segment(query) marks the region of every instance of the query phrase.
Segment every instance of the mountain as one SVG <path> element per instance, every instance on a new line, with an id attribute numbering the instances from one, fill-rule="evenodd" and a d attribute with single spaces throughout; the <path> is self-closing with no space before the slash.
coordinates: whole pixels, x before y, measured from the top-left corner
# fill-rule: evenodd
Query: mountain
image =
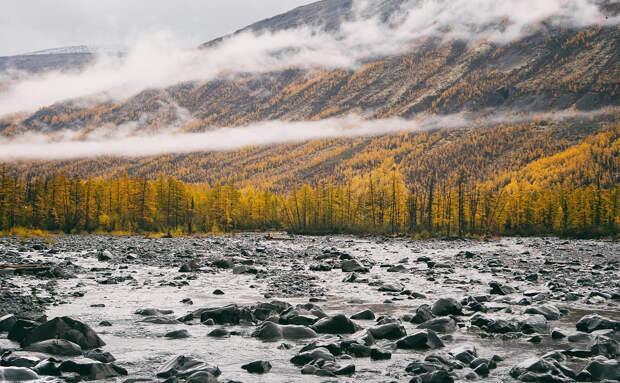
<path id="1" fill-rule="evenodd" d="M 482 117 L 508 114 L 520 116 L 536 114 L 547 116 L 521 122 L 519 118 L 473 124 L 466 129 L 419 134 L 407 133 L 391 136 L 319 140 L 303 143 L 261 146 L 219 153 L 171 154 L 137 158 L 93 158 L 80 160 L 11 162 L 6 165 L 15 174 L 31 176 L 61 172 L 84 177 L 128 174 L 155 178 L 161 171 L 187 181 L 216 183 L 233 180 L 247 186 L 259 184 L 282 190 L 298 182 L 342 181 L 391 163 L 401 167 L 406 181 L 415 182 L 425 172 L 435 172 L 449 179 L 463 164 L 479 182 L 500 182 L 505 176 L 547 156 L 552 156 L 614 127 L 620 103 L 620 29 L 617 24 L 567 28 L 543 21 L 531 32 L 505 44 L 484 38 L 476 40 L 425 38 L 405 50 L 379 56 L 371 56 L 358 66 L 337 68 L 331 66 L 307 68 L 293 66 L 256 73 L 227 74 L 208 81 L 185 81 L 169 87 L 148 89 L 121 101 L 91 102 L 72 100 L 47 106 L 33 113 L 15 115 L 0 119 L 0 133 L 10 137 L 29 132 L 53 133 L 69 129 L 86 134 L 101 128 L 132 124 L 135 132 L 165 131 L 171 126 L 186 132 L 199 132 L 272 120 L 293 121 L 313 121 L 356 114 L 371 120 L 465 113 Z M 404 0 L 377 0 L 368 8 L 358 9 L 353 1 L 323 0 L 253 24 L 232 34 L 201 45 L 208 51 L 245 32 L 258 34 L 291 30 L 304 26 L 316 28 L 315 33 L 338 35 L 347 21 L 373 14 L 384 24 L 399 26 L 402 20 Z M 610 18 L 618 15 L 618 3 L 606 2 L 602 7 Z M 553 113 L 567 110 L 577 112 L 573 118 L 555 120 Z M 49 56 L 78 57 L 81 53 L 28 55 L 28 60 Z M 476 29 L 500 28 L 495 22 Z M 575 182 L 590 182 L 584 176 Z"/>
<path id="2" fill-rule="evenodd" d="M 92 46 L 81 45 L 75 46 L 61 47 L 41 50 L 17 55 L 0 57 L 0 73 L 14 71 L 32 73 L 41 73 L 53 70 L 67 71 L 84 69 L 95 61 L 98 55 L 104 54 L 118 56 L 124 54 L 125 48 L 117 46 Z"/>

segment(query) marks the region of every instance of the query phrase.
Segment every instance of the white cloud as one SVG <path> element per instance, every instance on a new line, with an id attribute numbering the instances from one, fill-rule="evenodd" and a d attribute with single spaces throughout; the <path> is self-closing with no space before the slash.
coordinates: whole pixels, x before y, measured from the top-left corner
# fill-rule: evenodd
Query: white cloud
<path id="1" fill-rule="evenodd" d="M 135 133 L 136 123 L 125 124 L 119 129 L 97 129 L 92 133 L 69 131 L 63 131 L 52 134 L 29 133 L 11 138 L 0 138 L 0 161 L 69 159 L 105 156 L 133 157 L 163 154 L 234 150 L 253 145 L 269 145 L 329 138 L 357 137 L 362 136 L 377 136 L 402 132 L 417 132 L 438 129 L 455 129 L 491 125 L 507 122 L 518 122 L 540 120 L 561 120 L 569 118 L 585 118 L 592 115 L 618 113 L 618 108 L 608 108 L 593 112 L 567 111 L 556 113 L 520 114 L 499 114 L 483 116 L 462 114 L 444 116 L 432 115 L 420 115 L 410 120 L 395 118 L 379 120 L 365 120 L 355 115 L 309 122 L 268 121 L 240 127 L 219 129 L 201 133 L 171 133 L 165 130 L 153 134 Z"/>
<path id="2" fill-rule="evenodd" d="M 464 39 L 470 41 L 485 39 L 501 44 L 532 32 L 536 25 L 544 21 L 557 25 L 578 27 L 594 24 L 618 24 L 620 18 L 605 19 L 594 0 L 410 0 L 404 4 L 394 23 L 384 24 L 376 17 L 366 18 L 359 15 L 374 13 L 368 10 L 374 1 L 358 2 L 355 8 L 357 16 L 344 24 L 339 32 L 331 34 L 308 28 L 304 28 L 257 35 L 248 32 L 234 36 L 216 47 L 204 50 L 180 48 L 181 44 L 169 33 L 159 32 L 138 40 L 125 58 L 105 56 L 83 71 L 75 73 L 48 72 L 40 75 L 22 76 L 18 81 L 10 81 L 0 93 L 0 116 L 23 111 L 29 111 L 58 102 L 79 97 L 93 96 L 117 99 L 128 97 L 144 89 L 170 86 L 185 81 L 207 81 L 222 75 L 244 72 L 262 72 L 289 67 L 341 67 L 356 68 L 364 58 L 401 53 L 421 39 L 439 34 L 446 39 Z"/>

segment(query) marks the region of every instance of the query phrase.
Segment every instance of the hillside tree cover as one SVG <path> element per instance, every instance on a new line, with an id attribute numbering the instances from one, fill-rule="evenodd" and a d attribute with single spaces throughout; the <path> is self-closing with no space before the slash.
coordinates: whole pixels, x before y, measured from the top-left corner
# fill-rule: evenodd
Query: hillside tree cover
<path id="1" fill-rule="evenodd" d="M 114 231 L 200 233 L 279 229 L 302 233 L 339 233 L 416 234 L 440 236 L 487 235 L 533 235 L 552 234 L 574 236 L 616 235 L 620 224 L 620 189 L 618 182 L 620 125 L 616 123 L 603 131 L 556 154 L 530 162 L 517 171 L 506 170 L 485 181 L 473 176 L 470 166 L 454 164 L 456 171 L 439 176 L 439 165 L 432 172 L 409 174 L 405 182 L 402 172 L 415 172 L 416 166 L 406 167 L 389 158 L 378 166 L 345 179 L 342 183 L 318 182 L 293 186 L 285 191 L 274 191 L 258 186 L 237 187 L 234 183 L 209 185 L 202 183 L 189 183 L 161 174 L 153 180 L 125 175 L 111 178 L 83 179 L 62 174 L 21 180 L 2 171 L 0 178 L 0 229 L 7 231 L 19 227 L 67 232 L 110 232 Z"/>

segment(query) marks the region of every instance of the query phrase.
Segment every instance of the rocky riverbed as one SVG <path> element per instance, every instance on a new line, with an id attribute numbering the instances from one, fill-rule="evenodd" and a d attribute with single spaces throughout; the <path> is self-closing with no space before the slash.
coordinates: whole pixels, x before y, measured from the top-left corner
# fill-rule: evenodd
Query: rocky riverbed
<path id="1" fill-rule="evenodd" d="M 74 381 L 93 380 L 128 382 L 406 382 L 435 383 L 463 381 L 498 382 L 533 382 L 618 381 L 620 377 L 620 243 L 608 241 L 570 241 L 548 238 L 507 238 L 494 241 L 441 240 L 415 241 L 409 239 L 247 234 L 221 237 L 150 239 L 139 237 L 67 236 L 52 240 L 0 238 L 0 264 L 38 266 L 33 268 L 0 268 L 0 381 Z"/>

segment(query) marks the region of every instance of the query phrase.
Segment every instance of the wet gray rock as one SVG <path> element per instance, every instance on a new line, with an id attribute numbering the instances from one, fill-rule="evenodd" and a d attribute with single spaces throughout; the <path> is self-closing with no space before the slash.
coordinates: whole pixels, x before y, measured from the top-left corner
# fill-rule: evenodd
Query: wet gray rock
<path id="1" fill-rule="evenodd" d="M 388 351 L 383 350 L 378 348 L 373 348 L 371 349 L 370 358 L 373 360 L 387 360 L 391 359 L 392 354 Z"/>
<path id="2" fill-rule="evenodd" d="M 607 329 L 620 330 L 620 321 L 616 321 L 596 314 L 588 315 L 581 318 L 576 324 L 577 330 L 590 333 L 597 330 Z"/>
<path id="3" fill-rule="evenodd" d="M 187 338 L 191 336 L 188 331 L 184 329 L 179 329 L 181 330 L 176 330 L 166 333 L 165 336 L 166 338 L 175 339 L 180 339 Z"/>
<path id="4" fill-rule="evenodd" d="M 84 352 L 84 357 L 103 363 L 110 363 L 116 361 L 116 359 L 110 352 L 104 351 L 100 349 L 93 349 L 95 350 L 90 350 L 85 353 Z"/>
<path id="5" fill-rule="evenodd" d="M 241 317 L 241 311 L 238 305 L 232 305 L 224 306 L 224 307 L 204 309 L 200 310 L 200 318 L 201 322 L 205 322 L 206 320 L 211 319 L 217 324 L 239 324 Z"/>
<path id="6" fill-rule="evenodd" d="M 371 310 L 367 309 L 357 313 L 351 316 L 350 318 L 356 320 L 373 320 L 375 319 L 375 315 Z"/>
<path id="7" fill-rule="evenodd" d="M 466 365 L 468 365 L 476 359 L 478 355 L 476 350 L 474 346 L 464 345 L 466 346 L 461 346 L 451 351 L 450 354 L 457 360 Z"/>
<path id="8" fill-rule="evenodd" d="M 229 269 L 234 267 L 234 263 L 232 259 L 226 258 L 220 258 L 211 262 L 211 266 L 223 269 Z"/>
<path id="9" fill-rule="evenodd" d="M 31 369 L 19 367 L 0 367 L 0 377 L 2 377 L 4 381 L 8 382 L 12 382 L 31 381 L 40 379 L 39 375 Z"/>
<path id="10" fill-rule="evenodd" d="M 422 374 L 414 377 L 408 382 L 412 383 L 453 383 L 454 379 L 447 371 L 443 370 L 438 370 L 440 371 L 435 371 L 427 373 Z"/>
<path id="11" fill-rule="evenodd" d="M 179 269 L 179 272 L 185 272 L 183 273 L 191 272 L 195 272 L 199 270 L 200 269 L 200 265 L 194 260 L 188 262 L 183 264 Z"/>
<path id="12" fill-rule="evenodd" d="M 68 317 L 57 317 L 42 324 L 32 329 L 28 335 L 21 342 L 24 347 L 34 343 L 50 339 L 62 339 L 70 341 L 78 345 L 85 350 L 101 347 L 105 345 L 105 342 L 87 325 L 81 322 Z"/>
<path id="13" fill-rule="evenodd" d="M 304 326 L 290 325 L 279 325 L 272 322 L 264 322 L 253 332 L 252 336 L 260 339 L 264 341 L 275 341 L 283 339 L 296 340 L 314 338 L 318 336 L 316 332 L 310 328 Z"/>
<path id="14" fill-rule="evenodd" d="M 18 319 L 14 324 L 11 329 L 8 333 L 7 338 L 12 341 L 21 343 L 30 333 L 34 328 L 40 325 L 40 323 L 35 321 L 23 319 Z"/>
<path id="15" fill-rule="evenodd" d="M 294 364 L 300 366 L 306 365 L 311 362 L 322 361 L 333 361 L 335 360 L 334 356 L 330 353 L 328 349 L 320 347 L 309 351 L 300 353 L 294 356 L 290 361 Z"/>
<path id="16" fill-rule="evenodd" d="M 7 314 L 7 315 L 0 317 L 0 332 L 10 332 L 10 331 L 17 321 L 18 319 L 12 314 Z"/>
<path id="17" fill-rule="evenodd" d="M 472 316 L 470 320 L 471 324 L 477 326 L 486 331 L 490 333 L 497 333 L 502 334 L 520 331 L 517 323 L 503 319 L 495 319 L 490 317 L 479 313 Z"/>
<path id="18" fill-rule="evenodd" d="M 525 360 L 512 368 L 509 373 L 515 379 L 526 382 L 558 382 L 558 383 L 571 381 L 572 379 L 565 375 L 566 373 L 574 375 L 570 369 L 562 366 L 555 360 L 551 358 L 540 358 L 534 357 Z"/>
<path id="19" fill-rule="evenodd" d="M 67 340 L 63 339 L 49 339 L 44 341 L 36 342 L 24 347 L 24 350 L 28 351 L 44 353 L 52 355 L 63 356 L 78 356 L 82 355 L 82 348 L 77 344 Z"/>
<path id="20" fill-rule="evenodd" d="M 532 334 L 534 333 L 545 334 L 549 332 L 549 326 L 546 318 L 542 315 L 531 315 L 519 320 L 519 327 L 520 331 L 526 334 Z"/>
<path id="21" fill-rule="evenodd" d="M 418 324 L 418 328 L 425 329 L 429 329 L 441 333 L 450 333 L 456 331 L 456 324 L 455 320 L 450 317 L 440 317 L 438 318 L 434 318 L 427 321 L 419 325 Z"/>
<path id="22" fill-rule="evenodd" d="M 394 340 L 399 339 L 407 335 L 405 328 L 401 324 L 397 323 L 388 323 L 383 325 L 376 327 L 369 328 L 368 331 L 373 338 L 378 339 L 387 339 Z"/>
<path id="23" fill-rule="evenodd" d="M 270 362 L 266 361 L 255 361 L 241 366 L 241 368 L 249 372 L 250 373 L 261 374 L 266 373 L 270 371 L 272 367 Z"/>
<path id="24" fill-rule="evenodd" d="M 587 346 L 587 348 L 591 353 L 593 355 L 601 355 L 606 357 L 610 359 L 614 359 L 620 357 L 620 343 L 613 339 L 600 335 L 594 337 Z"/>
<path id="25" fill-rule="evenodd" d="M 60 364 L 59 369 L 62 372 L 76 373 L 85 380 L 99 380 L 123 376 L 127 376 L 127 370 L 111 363 L 89 362 L 85 362 L 65 361 Z"/>
<path id="26" fill-rule="evenodd" d="M 583 369 L 591 374 L 592 379 L 596 381 L 600 381 L 606 379 L 612 381 L 620 381 L 620 362 L 616 360 L 611 360 L 607 361 L 601 360 L 593 360 Z"/>
<path id="27" fill-rule="evenodd" d="M 490 288 L 491 286 L 490 294 L 497 295 L 507 295 L 512 294 L 516 292 L 515 288 L 512 287 L 495 281 L 489 283 Z"/>
<path id="28" fill-rule="evenodd" d="M 426 304 L 423 304 L 416 309 L 416 313 L 413 316 L 405 318 L 407 321 L 418 324 L 425 322 L 435 317 L 430 306 Z"/>
<path id="29" fill-rule="evenodd" d="M 52 358 L 48 358 L 50 359 L 45 359 L 38 362 L 32 369 L 36 374 L 44 376 L 60 376 L 61 372 L 58 367 L 59 363 L 58 361 Z"/>
<path id="30" fill-rule="evenodd" d="M 355 357 L 360 358 L 370 357 L 372 351 L 370 347 L 355 340 L 347 340 L 349 341 L 344 341 L 340 343 L 340 347 L 344 353 Z"/>
<path id="31" fill-rule="evenodd" d="M 19 354 L 6 353 L 8 354 L 3 355 L 1 361 L 0 365 L 8 366 L 13 367 L 20 367 L 31 368 L 35 366 L 41 359 L 36 355 L 24 354 L 19 353 Z"/>
<path id="32" fill-rule="evenodd" d="M 462 313 L 462 306 L 456 299 L 452 298 L 441 298 L 435 302 L 432 307 L 431 312 L 436 316 L 459 315 Z"/>
<path id="33" fill-rule="evenodd" d="M 190 375 L 185 381 L 187 383 L 218 383 L 218 380 L 216 376 L 207 371 L 199 371 Z M 167 382 L 171 379 L 169 379 L 165 381 Z"/>
<path id="34" fill-rule="evenodd" d="M 174 313 L 174 311 L 172 310 L 159 309 L 149 308 L 145 308 L 143 309 L 139 309 L 135 311 L 136 316 L 137 315 L 146 316 L 157 316 L 170 315 Z"/>
<path id="35" fill-rule="evenodd" d="M 139 322 L 155 324 L 180 324 L 180 322 L 176 319 L 172 317 L 162 316 L 156 315 L 158 316 L 149 316 L 142 319 Z"/>
<path id="36" fill-rule="evenodd" d="M 333 316 L 324 318 L 315 323 L 312 327 L 317 333 L 338 334 L 352 334 L 356 332 L 362 328 L 356 324 L 351 320 L 342 314 L 338 314 Z"/>
<path id="37" fill-rule="evenodd" d="M 341 264 L 341 270 L 344 272 L 349 272 L 366 273 L 370 270 L 364 266 L 358 261 L 354 259 L 347 259 L 349 260 L 344 260 Z"/>
<path id="38" fill-rule="evenodd" d="M 194 374 L 200 372 L 205 372 L 215 377 L 219 376 L 221 372 L 218 367 L 192 357 L 183 355 L 179 355 L 171 359 L 159 369 L 156 375 L 160 378 L 167 379 L 172 377 L 183 378 L 189 377 Z"/>
<path id="39" fill-rule="evenodd" d="M 230 332 L 227 330 L 223 328 L 217 328 L 208 333 L 207 336 L 212 337 L 219 338 L 230 337 Z"/>
<path id="40" fill-rule="evenodd" d="M 558 308 L 549 304 L 537 306 L 528 307 L 525 311 L 525 313 L 530 314 L 535 314 L 542 315 L 548 320 L 559 320 L 562 315 Z"/>
<path id="41" fill-rule="evenodd" d="M 444 347 L 443 343 L 432 330 L 423 330 L 410 335 L 406 337 L 399 340 L 396 344 L 397 347 L 401 349 L 408 349 L 421 350 L 436 349 Z"/>

